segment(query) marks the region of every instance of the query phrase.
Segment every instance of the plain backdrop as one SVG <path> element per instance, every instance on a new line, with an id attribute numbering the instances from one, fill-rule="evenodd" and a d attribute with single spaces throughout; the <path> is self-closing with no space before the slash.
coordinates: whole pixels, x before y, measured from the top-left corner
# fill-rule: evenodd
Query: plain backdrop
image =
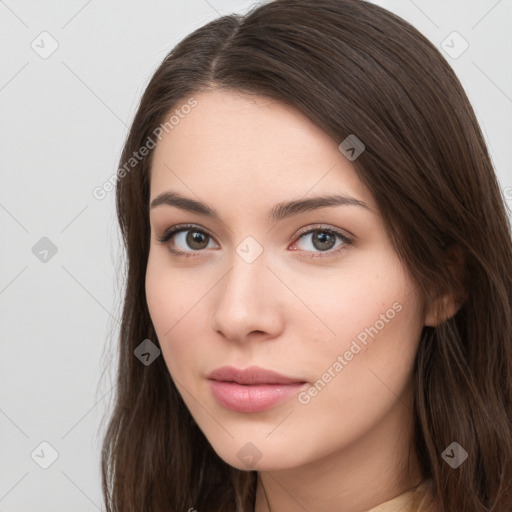
<path id="1" fill-rule="evenodd" d="M 92 512 L 103 509 L 99 468 L 102 419 L 109 409 L 116 362 L 108 342 L 117 335 L 123 277 L 116 274 L 116 263 L 120 257 L 120 243 L 112 191 L 99 201 L 92 191 L 116 172 L 122 145 L 142 92 L 150 76 L 170 49 L 190 32 L 221 15 L 246 11 L 254 2 L 229 0 L 122 0 L 44 0 L 0 0 L 0 205 L 1 245 L 0 276 L 0 454 L 0 512 Z M 512 204 L 512 32 L 512 0 L 385 0 L 376 2 L 408 20 L 439 47 L 459 77 L 475 109 L 487 141 L 504 194 Z M 452 56 L 445 52 L 446 40 L 450 42 Z"/>

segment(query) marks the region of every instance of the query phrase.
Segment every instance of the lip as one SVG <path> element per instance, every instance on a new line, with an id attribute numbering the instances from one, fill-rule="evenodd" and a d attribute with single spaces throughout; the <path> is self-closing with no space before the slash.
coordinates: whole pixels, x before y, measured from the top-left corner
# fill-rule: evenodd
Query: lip
<path id="1" fill-rule="evenodd" d="M 273 371 L 254 366 L 243 369 L 239 369 L 229 366 L 225 366 L 215 370 L 208 375 L 210 387 L 215 398 L 219 404 L 228 409 L 239 412 L 260 412 L 270 408 L 297 393 L 307 383 L 301 379 L 291 378 Z"/>
<path id="2" fill-rule="evenodd" d="M 245 385 L 270 384 L 291 384 L 304 383 L 305 381 L 295 378 L 291 378 L 273 371 L 256 366 L 252 366 L 241 370 L 231 366 L 223 366 L 211 372 L 208 376 L 209 379 L 217 381 L 230 382 L 234 382 Z"/>

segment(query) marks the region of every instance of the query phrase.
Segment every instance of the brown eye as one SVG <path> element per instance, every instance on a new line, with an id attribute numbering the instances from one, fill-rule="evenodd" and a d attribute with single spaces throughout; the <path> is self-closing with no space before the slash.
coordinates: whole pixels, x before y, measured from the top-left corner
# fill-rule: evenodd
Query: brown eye
<path id="1" fill-rule="evenodd" d="M 180 226 L 174 226 L 168 229 L 162 236 L 158 237 L 158 241 L 164 244 L 168 245 L 169 250 L 172 254 L 182 256 L 195 256 L 198 252 L 197 256 L 204 249 L 208 248 L 208 243 L 211 239 L 210 235 L 204 231 L 192 225 L 182 225 Z M 177 246 L 177 249 L 173 248 Z"/>
<path id="2" fill-rule="evenodd" d="M 299 246 L 299 242 L 305 241 L 299 249 L 300 250 L 309 253 L 307 257 L 324 257 L 319 253 L 326 253 L 326 256 L 334 255 L 348 247 L 352 242 L 352 240 L 342 233 L 331 228 L 320 227 L 300 233 L 295 244 Z M 338 239 L 340 242 L 336 245 Z"/>
<path id="3" fill-rule="evenodd" d="M 312 239 L 312 243 L 314 247 L 321 251 L 332 249 L 332 248 L 336 242 L 336 236 L 330 233 L 323 231 L 318 231 L 313 233 Z"/>
<path id="4" fill-rule="evenodd" d="M 194 231 L 190 230 L 185 238 L 187 246 L 195 250 L 199 250 L 204 249 L 207 245 L 208 239 L 208 235 L 198 231 Z M 206 240 L 206 245 L 205 243 Z"/>

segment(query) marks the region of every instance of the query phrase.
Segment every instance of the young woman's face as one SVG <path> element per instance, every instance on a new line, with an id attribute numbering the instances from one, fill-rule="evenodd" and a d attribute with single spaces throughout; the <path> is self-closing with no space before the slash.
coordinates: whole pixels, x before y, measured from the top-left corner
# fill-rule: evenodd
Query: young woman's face
<path id="1" fill-rule="evenodd" d="M 396 433 L 404 415 L 410 415 L 412 371 L 420 335 L 427 318 L 427 309 L 417 287 L 395 253 L 374 199 L 358 178 L 349 159 L 338 149 L 338 144 L 298 111 L 268 98 L 217 91 L 194 95 L 197 103 L 157 144 L 152 165 L 150 203 L 163 194 L 170 195 L 150 209 L 151 241 L 146 280 L 147 302 L 166 364 L 187 407 L 218 455 L 230 464 L 241 469 L 274 469 L 295 467 L 348 448 L 381 428 Z M 227 373 L 210 378 L 213 371 L 228 366 L 240 370 L 255 366 L 286 376 L 288 381 L 256 372 L 239 375 Z M 309 201 L 322 196 L 342 196 L 353 198 L 348 202 L 319 207 Z M 172 226 L 192 225 L 162 243 L 158 241 Z M 385 430 L 376 438 L 389 443 Z M 201 212 L 208 208 L 217 215 Z M 282 206 L 290 202 L 303 206 Z"/>

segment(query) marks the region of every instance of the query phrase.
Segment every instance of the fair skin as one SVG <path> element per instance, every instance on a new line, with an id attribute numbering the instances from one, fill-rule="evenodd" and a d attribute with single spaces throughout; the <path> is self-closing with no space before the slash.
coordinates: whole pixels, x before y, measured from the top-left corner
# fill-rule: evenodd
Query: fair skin
<path id="1" fill-rule="evenodd" d="M 433 312 L 395 252 L 372 194 L 363 186 L 350 162 L 330 137 L 297 110 L 268 98 L 221 91 L 194 93 L 198 105 L 158 142 L 153 156 L 150 185 L 150 203 L 161 193 L 170 191 L 207 204 L 218 213 L 219 219 L 165 204 L 150 209 L 151 238 L 146 280 L 148 306 L 167 366 L 188 409 L 217 454 L 231 466 L 259 471 L 255 512 L 269 511 L 261 483 L 265 488 L 271 511 L 362 512 L 396 496 L 423 480 L 412 447 L 412 370 L 422 328 L 435 322 Z M 225 364 L 241 368 L 257 365 L 306 382 L 306 391 L 331 368 L 331 378 L 309 401 L 293 396 L 262 412 L 242 412 L 226 409 L 213 397 L 206 375 Z M 351 196 L 368 206 L 336 205 L 303 212 L 273 222 L 267 216 L 277 203 L 335 193 Z M 365 329 L 378 324 L 378 333 L 337 372 L 332 367 Z M 250 264 L 236 252 L 238 246 L 248 235 L 257 241 L 263 252 Z M 322 249 L 322 224 L 352 239 L 350 245 L 334 235 L 332 248 Z M 261 455 L 250 469 L 236 453 L 250 442 Z M 157 240 L 169 227 L 186 222 L 195 226 L 175 235 L 165 244 Z M 320 240 L 315 243 L 315 233 L 298 237 L 300 228 L 317 229 Z M 168 248 L 193 254 L 191 258 L 173 255 Z"/>

